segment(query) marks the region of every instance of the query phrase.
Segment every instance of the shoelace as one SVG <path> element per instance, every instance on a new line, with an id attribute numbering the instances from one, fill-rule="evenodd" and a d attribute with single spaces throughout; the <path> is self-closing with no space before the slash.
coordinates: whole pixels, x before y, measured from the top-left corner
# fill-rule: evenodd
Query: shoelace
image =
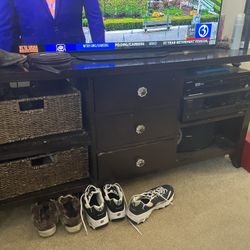
<path id="1" fill-rule="evenodd" d="M 91 188 L 96 189 L 96 187 L 92 185 L 88 185 L 83 194 L 81 195 L 80 200 L 80 216 L 86 233 L 86 235 L 88 235 L 88 231 L 87 228 L 83 215 L 84 210 L 83 207 L 83 200 L 84 196 L 90 192 Z"/>
<path id="2" fill-rule="evenodd" d="M 104 188 L 108 193 L 113 192 L 117 194 L 118 196 L 118 194 L 115 188 L 113 187 L 118 187 L 118 189 L 121 189 L 120 185 L 117 183 L 113 183 L 115 184 L 106 184 Z"/>
<path id="3" fill-rule="evenodd" d="M 88 231 L 87 228 L 83 215 L 83 201 L 82 200 L 85 194 L 86 193 L 83 193 L 80 198 L 80 214 L 81 220 L 83 224 L 86 234 L 87 235 L 88 235 Z"/>
<path id="4" fill-rule="evenodd" d="M 158 187 L 157 189 L 148 191 L 143 193 L 139 195 L 136 195 L 131 198 L 131 202 L 133 202 L 133 199 L 137 197 L 144 197 L 150 200 L 148 201 L 150 202 L 157 196 L 161 197 L 163 200 L 168 201 L 168 198 L 166 198 L 162 195 L 168 191 L 169 190 L 162 188 L 164 187 Z M 170 204 L 173 205 L 172 201 Z"/>
<path id="5" fill-rule="evenodd" d="M 81 195 L 80 200 L 80 214 L 82 222 L 83 223 L 86 234 L 87 235 L 88 235 L 88 231 L 87 228 L 83 215 L 83 210 L 84 212 L 83 205 L 83 198 L 87 195 L 85 194 L 89 194 L 88 199 L 90 198 L 91 194 L 91 189 L 96 190 L 97 188 L 93 185 L 88 185 L 86 189 L 85 188 L 85 192 Z"/>
<path id="6" fill-rule="evenodd" d="M 122 203 L 122 201 L 120 198 L 119 190 L 123 195 L 124 197 L 124 193 L 121 187 L 118 183 L 113 183 L 115 184 L 106 184 L 104 187 L 105 194 L 106 192 L 108 195 L 112 193 L 118 196 L 119 197 L 119 203 L 118 205 L 122 204 L 120 202 L 121 200 Z M 118 188 L 119 191 L 117 191 Z"/>
<path id="7" fill-rule="evenodd" d="M 93 185 L 88 185 L 86 189 L 85 190 L 84 194 L 90 194 L 91 189 L 96 190 L 96 187 Z M 89 197 L 88 196 L 88 198 L 89 198 Z"/>

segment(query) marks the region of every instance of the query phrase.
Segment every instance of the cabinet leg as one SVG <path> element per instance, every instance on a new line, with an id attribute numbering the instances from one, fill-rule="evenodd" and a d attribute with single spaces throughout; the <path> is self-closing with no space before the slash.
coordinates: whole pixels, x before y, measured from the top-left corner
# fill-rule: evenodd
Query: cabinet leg
<path id="1" fill-rule="evenodd" d="M 235 156 L 237 155 L 230 155 L 230 159 L 232 164 L 235 168 L 241 168 L 241 160 L 239 159 L 240 158 Z"/>

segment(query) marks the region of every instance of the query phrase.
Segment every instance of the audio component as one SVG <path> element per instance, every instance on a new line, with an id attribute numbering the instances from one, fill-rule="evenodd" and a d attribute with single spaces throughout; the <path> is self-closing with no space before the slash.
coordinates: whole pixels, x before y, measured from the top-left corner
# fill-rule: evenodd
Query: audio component
<path id="1" fill-rule="evenodd" d="M 182 113 L 181 118 L 183 122 L 187 122 L 220 116 L 234 114 L 243 114 L 250 106 L 250 73 L 249 71 L 229 66 L 211 68 L 190 70 L 190 78 L 186 79 L 184 85 L 184 89 L 182 105 Z"/>
<path id="2" fill-rule="evenodd" d="M 186 96 L 200 95 L 217 92 L 242 88 L 248 88 L 250 85 L 250 72 L 247 70 L 234 67 L 230 66 L 222 66 L 220 67 L 211 67 L 192 69 L 188 72 L 188 76 L 185 81 L 184 86 L 184 91 L 183 95 Z"/>
<path id="3" fill-rule="evenodd" d="M 243 113 L 249 108 L 250 104 L 250 88 L 245 90 L 246 89 L 235 91 L 230 91 L 221 93 L 211 94 L 201 96 L 189 97 L 185 97 L 183 103 L 183 113 L 182 120 L 185 122 L 203 119 L 208 118 L 236 113 Z"/>

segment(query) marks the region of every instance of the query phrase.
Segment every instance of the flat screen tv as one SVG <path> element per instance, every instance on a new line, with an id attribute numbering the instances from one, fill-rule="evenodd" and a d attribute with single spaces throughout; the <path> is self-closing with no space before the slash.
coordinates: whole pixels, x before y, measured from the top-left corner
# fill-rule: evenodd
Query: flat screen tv
<path id="1" fill-rule="evenodd" d="M 222 0 L 0 0 L 0 48 L 9 51 L 16 51 L 22 53 L 39 52 L 43 51 L 48 52 L 62 51 L 73 52 L 116 50 L 139 48 L 171 47 L 184 46 L 211 46 L 216 44 L 221 10 L 222 4 Z"/>

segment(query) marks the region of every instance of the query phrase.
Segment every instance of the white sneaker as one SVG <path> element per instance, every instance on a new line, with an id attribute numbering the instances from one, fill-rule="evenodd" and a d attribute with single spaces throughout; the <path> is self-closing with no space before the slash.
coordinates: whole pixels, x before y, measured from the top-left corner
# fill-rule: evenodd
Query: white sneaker
<path id="1" fill-rule="evenodd" d="M 138 224 L 142 223 L 143 222 L 150 217 L 151 213 L 155 210 L 166 207 L 167 206 L 172 203 L 174 196 L 174 190 L 172 186 L 168 185 L 163 185 L 152 189 L 146 192 L 133 196 L 128 206 L 127 213 L 128 218 L 132 221 Z"/>
<path id="2" fill-rule="evenodd" d="M 125 197 L 123 191 L 121 187 L 118 183 L 114 183 L 116 184 L 106 184 L 103 188 L 104 198 L 107 206 L 107 210 L 109 217 L 110 220 L 112 221 L 119 220 L 125 218 L 126 214 L 125 201 Z"/>
<path id="3" fill-rule="evenodd" d="M 81 197 L 80 201 L 85 210 L 86 214 L 87 221 L 90 227 L 94 229 L 96 229 L 104 226 L 108 224 L 109 222 L 108 214 L 107 212 L 107 208 L 103 198 L 102 193 L 100 189 L 92 185 L 89 185 L 85 190 L 85 191 Z"/>

